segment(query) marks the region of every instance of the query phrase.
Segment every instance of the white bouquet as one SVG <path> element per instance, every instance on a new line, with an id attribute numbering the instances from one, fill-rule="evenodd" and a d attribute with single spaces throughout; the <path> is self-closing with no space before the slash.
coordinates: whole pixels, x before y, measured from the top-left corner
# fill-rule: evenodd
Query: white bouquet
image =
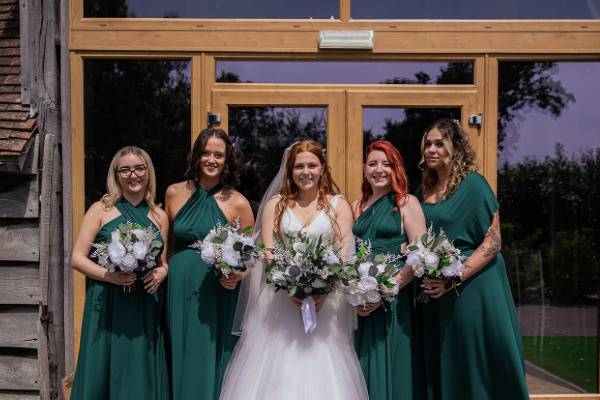
<path id="1" fill-rule="evenodd" d="M 224 225 L 219 222 L 207 235 L 203 240 L 193 243 L 190 247 L 199 250 L 203 260 L 208 263 L 214 265 L 216 274 L 228 277 L 232 274 L 238 274 L 253 266 L 253 260 L 262 256 L 259 245 L 249 236 L 252 232 L 252 227 L 240 228 L 239 220 L 235 220 L 233 223 Z"/>
<path id="2" fill-rule="evenodd" d="M 394 254 L 379 254 L 374 257 L 371 256 L 371 246 L 370 242 L 359 241 L 358 245 L 358 249 L 352 262 L 345 265 L 342 281 L 344 285 L 343 289 L 347 300 L 352 306 L 359 306 L 377 303 L 382 300 L 390 301 L 398 294 L 399 288 L 395 278 L 401 269 L 395 263 L 403 256 Z"/>
<path id="3" fill-rule="evenodd" d="M 97 260 L 98 265 L 107 269 L 112 272 L 119 270 L 125 272 L 142 272 L 146 270 L 154 268 L 157 264 L 157 257 L 163 247 L 163 243 L 159 240 L 159 232 L 155 230 L 152 226 L 144 227 L 139 224 L 128 221 L 119 225 L 115 230 L 111 232 L 111 242 L 91 243 L 95 250 L 90 257 Z M 134 288 L 133 284 L 122 288 L 125 293 L 131 293 Z"/>
<path id="4" fill-rule="evenodd" d="M 302 315 L 306 333 L 311 333 L 316 326 L 316 317 L 315 304 L 312 296 L 327 294 L 333 292 L 337 287 L 340 280 L 343 267 L 339 251 L 330 245 L 324 245 L 321 236 L 317 239 L 312 239 L 304 233 L 298 232 L 282 239 L 275 235 L 276 241 L 274 248 L 269 249 L 272 255 L 272 261 L 266 268 L 266 275 L 267 283 L 274 286 L 276 290 L 285 290 L 290 296 L 302 300 Z"/>
<path id="5" fill-rule="evenodd" d="M 451 279 L 455 277 L 462 277 L 464 269 L 463 262 L 465 258 L 461 253 L 447 237 L 442 228 L 437 235 L 433 232 L 433 226 L 430 226 L 426 234 L 414 243 L 408 246 L 405 252 L 406 258 L 406 264 L 412 268 L 414 273 L 417 278 L 444 278 Z M 426 302 L 429 297 L 425 293 L 421 293 L 419 300 Z"/>

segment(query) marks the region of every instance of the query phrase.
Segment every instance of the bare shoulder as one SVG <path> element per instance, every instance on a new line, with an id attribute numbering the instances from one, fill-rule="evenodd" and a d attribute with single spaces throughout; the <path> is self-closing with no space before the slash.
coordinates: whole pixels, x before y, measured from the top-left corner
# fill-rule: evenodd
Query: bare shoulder
<path id="1" fill-rule="evenodd" d="M 232 188 L 225 188 L 221 190 L 221 195 L 224 201 L 230 202 L 232 206 L 238 209 L 242 209 L 250 206 L 250 204 L 246 197 L 236 190 Z"/>
<path id="2" fill-rule="evenodd" d="M 183 181 L 175 183 L 174 183 L 168 186 L 165 195 L 166 200 L 171 200 L 178 197 L 185 193 L 190 191 L 189 186 L 189 182 L 187 181 Z"/>
<path id="3" fill-rule="evenodd" d="M 103 215 L 111 210 L 114 207 L 108 208 L 107 209 L 101 201 L 96 201 L 89 207 L 86 213 L 86 216 L 88 216 L 92 218 L 102 218 Z"/>
<path id="4" fill-rule="evenodd" d="M 402 206 L 402 208 L 407 207 L 410 209 L 412 208 L 419 207 L 420 207 L 420 203 L 417 197 L 413 195 L 409 194 L 406 197 Z"/>

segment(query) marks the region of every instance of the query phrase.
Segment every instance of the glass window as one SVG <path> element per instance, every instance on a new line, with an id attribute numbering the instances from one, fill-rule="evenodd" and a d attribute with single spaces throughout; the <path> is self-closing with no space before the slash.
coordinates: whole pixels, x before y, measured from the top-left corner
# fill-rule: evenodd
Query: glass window
<path id="1" fill-rule="evenodd" d="M 600 19 L 600 2 L 596 0 L 573 0 L 569 1 L 561 0 L 486 0 L 482 1 L 468 0 L 456 0 L 452 1 L 442 0 L 360 0 L 351 2 L 351 15 L 353 19 L 454 19 L 465 20 L 488 19 Z"/>
<path id="2" fill-rule="evenodd" d="M 239 147 L 244 168 L 242 174 L 240 192 L 248 198 L 255 212 L 268 186 L 278 171 L 285 148 L 296 141 L 303 140 L 314 140 L 326 146 L 327 122 L 327 108 L 262 107 L 231 107 L 229 109 L 229 134 Z"/>
<path id="3" fill-rule="evenodd" d="M 429 125 L 441 118 L 461 119 L 461 108 L 363 108 L 363 148 L 367 147 L 372 141 L 380 139 L 389 141 L 397 147 L 403 157 L 409 181 L 410 192 L 414 193 L 421 180 L 421 174 L 418 164 L 420 160 L 420 145 L 422 136 Z"/>
<path id="4" fill-rule="evenodd" d="M 323 19 L 338 18 L 339 12 L 339 0 L 306 0 L 302 1 L 256 0 L 249 1 L 237 0 L 217 0 L 199 1 L 177 0 L 173 1 L 157 0 L 84 0 L 84 17 L 109 18 L 199 18 L 279 19 Z"/>
<path id="5" fill-rule="evenodd" d="M 191 118 L 191 87 L 190 83 L 191 61 L 141 60 L 98 60 L 86 59 L 84 63 L 84 93 L 85 161 L 85 190 L 86 208 L 101 197 L 106 189 L 106 176 L 111 159 L 116 151 L 125 145 L 135 145 L 147 151 L 152 159 L 156 171 L 157 181 L 157 200 L 164 204 L 164 193 L 169 184 L 182 179 L 186 157 L 190 148 Z"/>
<path id="6" fill-rule="evenodd" d="M 335 84 L 473 84 L 473 62 L 469 61 L 460 62 L 392 61 L 228 61 L 222 60 L 216 62 L 216 70 L 217 82 L 240 83 L 292 83 L 319 84 L 324 83 Z"/>
<path id="7" fill-rule="evenodd" d="M 498 197 L 501 205 L 502 251 L 504 255 L 521 326 L 529 387 L 531 394 L 598 393 L 598 289 L 600 285 L 600 162 L 600 117 L 597 106 L 600 101 L 600 62 L 501 62 L 499 72 Z"/>

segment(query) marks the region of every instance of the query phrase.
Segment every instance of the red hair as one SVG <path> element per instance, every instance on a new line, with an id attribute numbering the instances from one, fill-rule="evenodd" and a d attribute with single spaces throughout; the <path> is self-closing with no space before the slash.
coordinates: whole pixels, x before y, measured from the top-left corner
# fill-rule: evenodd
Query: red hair
<path id="1" fill-rule="evenodd" d="M 387 159 L 391 166 L 391 188 L 395 195 L 396 211 L 401 207 L 408 195 L 408 180 L 403 159 L 398 150 L 393 144 L 388 141 L 382 140 L 377 140 L 370 144 L 365 151 L 364 156 L 364 162 L 365 164 L 370 153 L 374 151 L 383 151 Z M 362 197 L 358 207 L 362 213 L 362 207 L 373 193 L 372 186 L 363 175 L 362 189 Z"/>
<path id="2" fill-rule="evenodd" d="M 286 165 L 286 176 L 281 188 L 280 199 L 276 206 L 275 215 L 275 230 L 279 233 L 281 220 L 284 212 L 287 207 L 293 207 L 298 196 L 298 188 L 293 180 L 293 168 L 295 164 L 297 155 L 302 152 L 309 152 L 316 156 L 322 165 L 322 175 L 319 180 L 317 198 L 318 209 L 325 209 L 326 214 L 331 218 L 330 213 L 330 205 L 326 195 L 334 195 L 339 193 L 339 189 L 333 180 L 324 152 L 323 148 L 318 142 L 310 140 L 305 140 L 294 144 L 290 149 Z"/>

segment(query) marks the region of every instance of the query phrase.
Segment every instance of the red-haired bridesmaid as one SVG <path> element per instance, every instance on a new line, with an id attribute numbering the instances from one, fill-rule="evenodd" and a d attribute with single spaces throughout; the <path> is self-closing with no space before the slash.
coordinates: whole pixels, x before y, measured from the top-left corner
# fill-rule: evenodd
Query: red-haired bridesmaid
<path id="1" fill-rule="evenodd" d="M 403 160 L 398 150 L 388 141 L 375 141 L 367 147 L 364 157 L 364 176 L 362 186 L 362 199 L 353 205 L 356 218 L 353 227 L 353 233 L 357 238 L 370 241 L 372 248 L 372 254 L 399 253 L 408 242 L 426 232 L 425 220 L 419 201 L 414 196 L 407 194 L 408 186 Z M 414 277 L 410 268 L 404 268 L 396 277 L 401 290 L 394 301 L 383 306 L 381 302 L 356 308 L 360 317 L 355 339 L 356 349 L 366 382 L 371 400 L 413 400 L 412 333 L 412 292 L 410 283 Z M 399 261 L 400 267 L 404 263 Z"/>

